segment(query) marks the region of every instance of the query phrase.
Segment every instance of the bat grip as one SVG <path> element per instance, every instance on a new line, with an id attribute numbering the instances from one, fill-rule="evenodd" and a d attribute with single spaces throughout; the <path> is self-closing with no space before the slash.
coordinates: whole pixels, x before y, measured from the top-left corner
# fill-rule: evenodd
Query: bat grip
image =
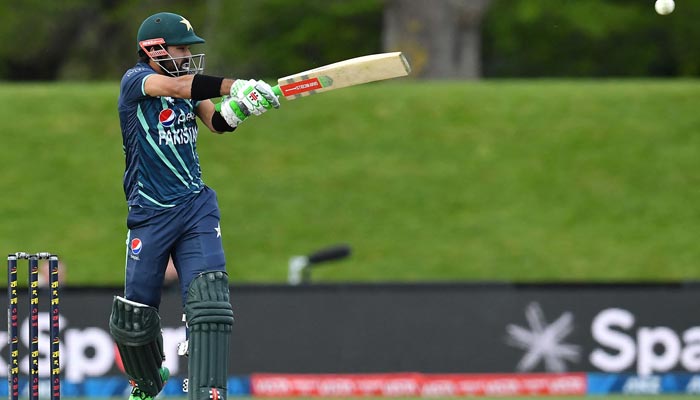
<path id="1" fill-rule="evenodd" d="M 281 90 L 279 85 L 274 85 L 276 86 L 272 86 L 272 91 L 278 96 L 283 96 L 282 90 Z"/>

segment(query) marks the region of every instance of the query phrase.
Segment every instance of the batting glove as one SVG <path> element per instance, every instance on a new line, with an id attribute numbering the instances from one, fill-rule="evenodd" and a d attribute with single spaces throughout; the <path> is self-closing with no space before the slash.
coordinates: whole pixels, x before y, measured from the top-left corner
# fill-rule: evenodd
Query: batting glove
<path id="1" fill-rule="evenodd" d="M 279 108 L 280 103 L 278 97 L 274 93 L 269 85 L 262 81 L 256 81 L 251 79 L 247 81 L 243 80 L 239 80 L 235 81 L 231 88 L 231 97 L 235 98 L 247 108 L 248 114 L 256 115 L 260 115 L 271 108 Z"/>
<path id="2" fill-rule="evenodd" d="M 215 103 L 215 110 L 219 112 L 229 126 L 235 128 L 247 118 L 251 114 L 246 105 L 245 105 L 236 98 L 229 96 L 224 96 L 220 102 Z"/>

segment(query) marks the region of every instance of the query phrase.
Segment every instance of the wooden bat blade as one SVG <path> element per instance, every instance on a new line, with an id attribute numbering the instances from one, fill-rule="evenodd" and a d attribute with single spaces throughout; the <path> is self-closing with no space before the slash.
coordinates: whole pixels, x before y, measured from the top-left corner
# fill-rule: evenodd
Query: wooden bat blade
<path id="1" fill-rule="evenodd" d="M 281 95 L 290 100 L 305 96 L 322 92 L 376 81 L 389 79 L 408 75 L 411 70 L 410 66 L 402 52 L 392 52 L 369 55 L 355 58 L 331 64 L 288 76 L 278 79 L 278 86 L 273 88 L 277 94 Z"/>

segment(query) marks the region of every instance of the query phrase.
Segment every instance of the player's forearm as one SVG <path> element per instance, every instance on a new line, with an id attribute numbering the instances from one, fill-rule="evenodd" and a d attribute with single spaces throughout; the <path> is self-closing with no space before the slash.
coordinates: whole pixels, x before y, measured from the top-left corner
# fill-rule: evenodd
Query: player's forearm
<path id="1" fill-rule="evenodd" d="M 224 78 L 222 82 L 221 81 L 220 92 L 220 96 L 225 96 L 230 94 L 231 88 L 232 86 L 236 80 L 234 79 Z"/>
<path id="2" fill-rule="evenodd" d="M 159 96 L 164 96 L 197 100 L 203 100 L 228 95 L 235 80 L 233 79 L 203 75 L 188 75 L 177 77 L 168 77 L 154 74 L 147 78 L 145 84 L 145 90 L 148 95 L 156 97 Z"/>
<path id="3" fill-rule="evenodd" d="M 192 76 L 191 85 L 191 92 L 189 98 L 196 100 L 212 99 L 212 98 L 229 95 L 231 91 L 231 88 L 236 80 L 232 79 L 199 74 Z"/>
<path id="4" fill-rule="evenodd" d="M 205 124 L 210 131 L 217 133 L 221 133 L 223 132 L 217 129 L 213 126 L 212 118 L 214 114 L 215 110 L 212 101 L 202 101 L 197 108 L 196 112 L 201 121 Z"/>

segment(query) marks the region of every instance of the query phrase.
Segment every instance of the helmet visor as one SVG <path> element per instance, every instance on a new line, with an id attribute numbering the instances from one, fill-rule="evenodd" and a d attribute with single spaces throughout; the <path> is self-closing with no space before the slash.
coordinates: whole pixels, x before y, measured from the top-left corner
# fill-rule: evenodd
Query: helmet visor
<path id="1" fill-rule="evenodd" d="M 205 61 L 205 53 L 182 57 L 174 57 L 168 56 L 152 59 L 160 66 L 163 71 L 172 76 L 178 76 L 198 74 L 203 72 Z"/>
<path id="2" fill-rule="evenodd" d="M 205 65 L 205 54 L 200 54 L 178 57 L 174 57 L 167 51 L 165 41 L 161 38 L 142 41 L 139 44 L 141 48 L 146 54 L 151 59 L 159 65 L 163 71 L 172 76 L 178 76 L 202 73 Z"/>

